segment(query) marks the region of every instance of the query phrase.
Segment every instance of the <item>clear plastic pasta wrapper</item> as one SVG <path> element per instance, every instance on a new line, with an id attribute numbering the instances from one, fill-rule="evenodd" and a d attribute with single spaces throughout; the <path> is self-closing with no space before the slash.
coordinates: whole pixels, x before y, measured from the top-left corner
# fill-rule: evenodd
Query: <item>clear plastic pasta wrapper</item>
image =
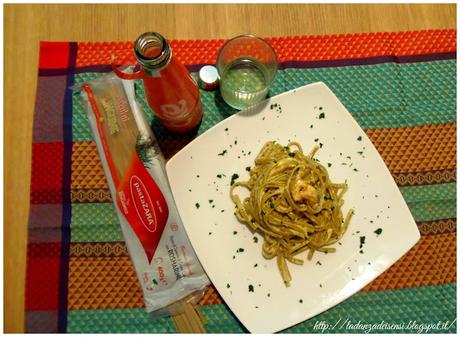
<path id="1" fill-rule="evenodd" d="M 111 73 L 81 85 L 81 95 L 90 125 L 97 147 L 108 183 L 113 202 L 128 250 L 142 288 L 146 309 L 155 316 L 174 315 L 181 313 L 181 303 L 197 303 L 210 283 L 190 243 L 175 204 L 166 175 L 164 158 L 142 110 L 135 99 L 134 81 L 121 80 Z"/>

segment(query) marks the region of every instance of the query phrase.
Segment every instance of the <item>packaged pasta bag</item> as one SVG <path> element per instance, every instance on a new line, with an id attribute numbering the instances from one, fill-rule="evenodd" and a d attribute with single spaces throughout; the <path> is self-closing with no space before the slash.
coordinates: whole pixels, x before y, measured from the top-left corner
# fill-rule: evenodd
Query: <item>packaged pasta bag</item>
<path id="1" fill-rule="evenodd" d="M 107 179 L 115 209 L 117 214 L 128 250 L 142 288 L 147 311 L 156 315 L 177 314 L 185 307 L 177 304 L 196 301 L 201 297 L 209 281 L 192 248 L 175 205 L 165 171 L 165 162 L 155 138 L 135 97 L 133 81 L 123 81 L 111 73 L 86 83 L 82 87 L 81 94 L 90 125 Z"/>

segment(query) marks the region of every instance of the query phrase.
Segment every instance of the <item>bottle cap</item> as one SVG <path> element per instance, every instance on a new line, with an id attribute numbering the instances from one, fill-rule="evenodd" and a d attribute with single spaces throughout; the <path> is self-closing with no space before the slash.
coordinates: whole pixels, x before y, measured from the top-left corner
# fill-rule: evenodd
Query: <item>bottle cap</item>
<path id="1" fill-rule="evenodd" d="M 201 68 L 199 72 L 199 79 L 200 85 L 203 89 L 208 90 L 212 90 L 216 88 L 219 84 L 219 77 L 217 69 L 214 66 L 210 65 L 206 65 Z"/>

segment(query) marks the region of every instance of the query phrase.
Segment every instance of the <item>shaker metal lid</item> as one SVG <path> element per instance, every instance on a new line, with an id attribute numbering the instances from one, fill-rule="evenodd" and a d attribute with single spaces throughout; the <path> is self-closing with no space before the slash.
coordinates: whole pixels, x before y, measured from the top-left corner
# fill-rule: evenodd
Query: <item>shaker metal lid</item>
<path id="1" fill-rule="evenodd" d="M 199 79 L 200 85 L 203 89 L 208 90 L 212 90 L 216 88 L 218 86 L 219 82 L 219 77 L 217 69 L 214 66 L 210 65 L 206 65 L 201 68 L 199 72 Z"/>

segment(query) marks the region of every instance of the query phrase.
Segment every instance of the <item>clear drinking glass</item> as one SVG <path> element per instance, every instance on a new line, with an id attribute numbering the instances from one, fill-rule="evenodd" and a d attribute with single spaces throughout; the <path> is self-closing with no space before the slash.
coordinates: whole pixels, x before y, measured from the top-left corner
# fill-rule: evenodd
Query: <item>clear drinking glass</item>
<path id="1" fill-rule="evenodd" d="M 222 97 L 227 104 L 237 109 L 243 109 L 259 102 L 265 98 L 268 92 L 268 89 L 275 77 L 278 65 L 276 53 L 272 47 L 263 39 L 254 35 L 241 35 L 228 40 L 220 50 L 217 60 L 217 67 L 220 78 L 220 90 Z"/>

